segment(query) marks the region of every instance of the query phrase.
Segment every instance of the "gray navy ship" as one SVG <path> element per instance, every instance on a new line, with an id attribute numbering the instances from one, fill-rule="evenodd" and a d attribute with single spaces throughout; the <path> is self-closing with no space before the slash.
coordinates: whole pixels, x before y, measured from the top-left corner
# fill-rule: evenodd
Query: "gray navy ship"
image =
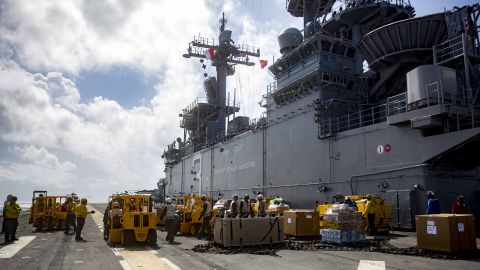
<path id="1" fill-rule="evenodd" d="M 260 56 L 260 50 L 252 47 L 235 45 L 223 18 L 218 41 L 197 36 L 189 43 L 186 58 L 200 58 L 202 63 L 210 63 L 217 69 L 216 77 L 207 77 L 204 83 L 206 99 L 196 99 L 181 111 L 180 125 L 184 131 L 183 137 L 170 144 L 164 152 L 165 178 L 157 182 L 162 194 L 170 196 L 207 193 L 216 199 L 261 192 L 268 196 L 282 196 L 295 208 L 313 208 L 316 202 L 332 201 L 336 195 L 377 194 L 393 205 L 392 227 L 410 229 L 415 227 L 415 214 L 425 214 L 427 189 L 435 191 L 440 201 L 443 212 L 450 212 L 451 204 L 458 195 L 465 195 L 470 211 L 480 220 L 480 56 L 478 28 L 480 5 L 447 8 L 445 12 L 418 17 L 408 1 L 366 0 L 344 1 L 322 0 L 286 0 L 286 9 L 292 16 L 303 17 L 304 29 L 286 28 L 277 36 L 281 57 L 268 67 L 275 80 L 262 96 L 261 106 L 265 109 L 264 117 L 253 119 L 238 115 L 239 110 L 226 95 L 226 77 L 235 73 L 235 65 L 254 65 L 253 59 Z"/>

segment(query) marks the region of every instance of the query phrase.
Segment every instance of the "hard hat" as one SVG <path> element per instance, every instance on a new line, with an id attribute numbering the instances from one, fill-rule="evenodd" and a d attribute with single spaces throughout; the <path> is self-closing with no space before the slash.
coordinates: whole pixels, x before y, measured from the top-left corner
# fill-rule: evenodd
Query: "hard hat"
<path id="1" fill-rule="evenodd" d="M 167 204 L 171 204 L 172 202 L 172 198 L 168 197 L 169 198 L 165 198 L 167 199 L 165 200 Z"/>
<path id="2" fill-rule="evenodd" d="M 113 207 L 119 207 L 119 203 L 116 201 L 114 202 L 113 203 Z"/>
<path id="3" fill-rule="evenodd" d="M 246 194 L 245 193 L 244 198 L 249 198 L 249 196 L 250 195 Z"/>
<path id="4" fill-rule="evenodd" d="M 201 197 L 202 200 L 206 200 L 207 198 L 206 194 L 203 194 Z"/>
<path id="5" fill-rule="evenodd" d="M 371 196 L 372 195 L 368 194 L 365 196 L 367 199 L 371 199 Z"/>
<path id="6" fill-rule="evenodd" d="M 262 198 L 263 200 L 263 195 L 262 194 L 258 194 L 257 197 L 257 199 L 261 200 Z"/>
<path id="7" fill-rule="evenodd" d="M 233 196 L 234 200 L 236 197 L 238 200 L 238 196 L 239 195 L 235 194 Z"/>

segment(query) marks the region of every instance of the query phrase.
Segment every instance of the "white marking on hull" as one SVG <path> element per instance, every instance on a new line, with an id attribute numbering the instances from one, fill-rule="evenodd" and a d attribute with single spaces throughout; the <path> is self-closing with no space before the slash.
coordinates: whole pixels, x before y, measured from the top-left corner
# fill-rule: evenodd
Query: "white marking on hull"
<path id="1" fill-rule="evenodd" d="M 23 236 L 18 238 L 20 239 L 11 244 L 9 244 L 0 249 L 0 259 L 12 258 L 14 255 L 27 245 L 34 239 L 37 237 L 35 236 Z"/>
<path id="2" fill-rule="evenodd" d="M 385 261 L 374 261 L 364 260 L 360 260 L 357 270 L 385 270 Z"/>

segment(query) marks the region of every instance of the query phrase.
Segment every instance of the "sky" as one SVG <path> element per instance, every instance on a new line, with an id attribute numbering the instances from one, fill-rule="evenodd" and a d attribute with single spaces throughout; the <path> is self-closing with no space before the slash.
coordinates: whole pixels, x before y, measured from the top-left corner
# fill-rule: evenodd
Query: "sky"
<path id="1" fill-rule="evenodd" d="M 282 29 L 292 26 L 301 28 L 302 20 L 291 16 L 285 11 L 285 0 L 202 0 L 180 1 L 154 0 L 131 1 L 125 0 L 86 0 L 82 1 L 56 0 L 0 0 L 0 199 L 11 193 L 17 195 L 20 201 L 29 201 L 33 190 L 48 190 L 49 194 L 66 194 L 74 192 L 94 202 L 105 202 L 109 194 L 127 190 L 154 189 L 164 170 L 162 154 L 167 145 L 182 134 L 178 113 L 198 96 L 205 96 L 202 85 L 204 71 L 198 60 L 181 58 L 195 34 L 210 38 L 218 36 L 218 20 L 224 11 L 227 19 L 227 29 L 232 30 L 236 44 L 247 44 L 260 48 L 262 60 L 280 57 L 276 37 Z M 267 69 L 260 69 L 258 63 L 253 67 L 237 66 L 235 75 L 227 78 L 227 91 L 236 91 L 241 114 L 256 118 L 263 112 L 258 104 L 267 84 L 273 81 Z M 444 7 L 463 6 L 477 1 L 443 0 L 417 0 L 412 2 L 418 16 L 443 11 Z M 215 70 L 208 65 L 206 72 L 215 76 Z"/>

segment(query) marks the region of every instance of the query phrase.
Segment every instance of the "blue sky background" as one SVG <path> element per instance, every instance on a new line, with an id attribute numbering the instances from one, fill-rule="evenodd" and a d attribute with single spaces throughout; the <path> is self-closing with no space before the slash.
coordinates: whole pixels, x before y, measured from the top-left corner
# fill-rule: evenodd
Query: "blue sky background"
<path id="1" fill-rule="evenodd" d="M 89 197 L 94 201 L 104 201 L 110 193 L 127 190 L 155 188 L 156 182 L 163 174 L 164 165 L 161 156 L 166 145 L 182 134 L 179 125 L 178 112 L 198 96 L 203 96 L 203 70 L 198 61 L 181 57 L 195 34 L 210 38 L 218 36 L 218 20 L 222 11 L 227 15 L 227 28 L 233 30 L 233 38 L 237 44 L 248 44 L 261 48 L 262 59 L 279 58 L 276 36 L 282 29 L 293 26 L 301 29 L 302 19 L 292 17 L 285 9 L 285 0 L 198 0 L 185 2 L 152 0 L 136 1 L 109 0 L 61 1 L 30 1 L 4 0 L 0 7 L 0 199 L 10 193 L 16 193 L 22 201 L 29 201 L 32 189 L 46 189 L 53 193 L 65 194 L 74 191 Z M 235 76 L 228 77 L 227 88 L 231 93 L 235 87 L 242 114 L 257 118 L 263 110 L 257 105 L 268 84 L 273 81 L 267 70 L 256 67 L 238 67 Z M 416 0 L 411 2 L 419 16 L 478 2 L 453 0 Z M 214 76 L 214 68 L 208 67 L 206 72 Z"/>

